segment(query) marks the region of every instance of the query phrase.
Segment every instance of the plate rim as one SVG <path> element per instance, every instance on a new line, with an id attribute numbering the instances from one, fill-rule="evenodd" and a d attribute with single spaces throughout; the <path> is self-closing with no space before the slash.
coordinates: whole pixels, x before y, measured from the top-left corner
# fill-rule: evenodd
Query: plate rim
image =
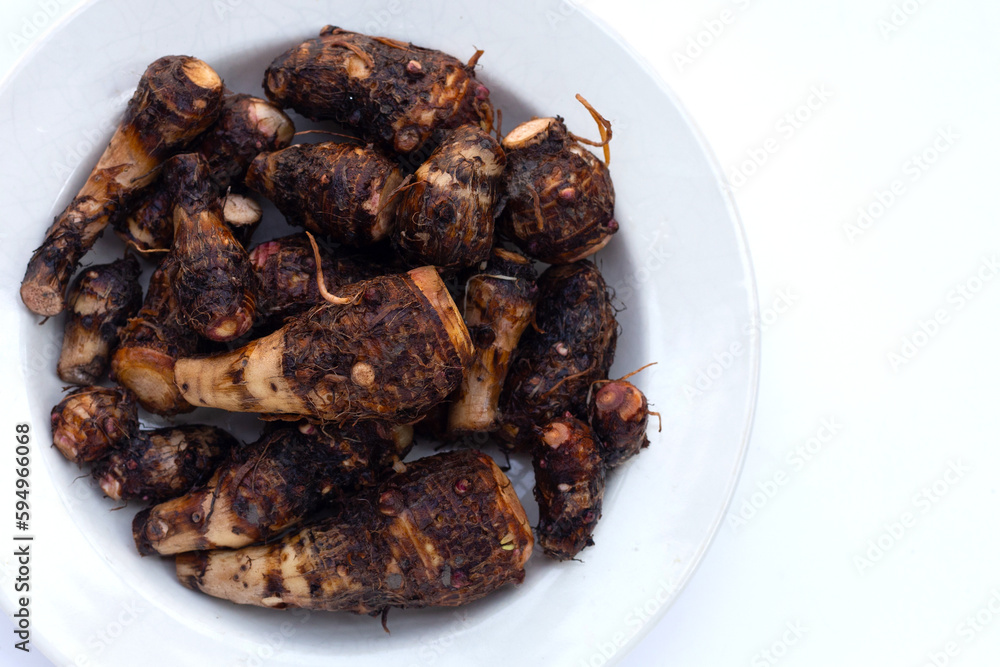
<path id="1" fill-rule="evenodd" d="M 722 197 L 730 224 L 734 232 L 746 293 L 748 313 L 752 322 L 760 322 L 758 285 L 745 227 L 732 189 L 717 157 L 701 128 L 661 73 L 617 31 L 588 7 L 573 0 L 550 0 L 554 5 L 569 4 L 625 53 L 671 102 L 692 134 L 713 175 L 717 189 Z M 672 594 L 649 619 L 605 664 L 617 664 L 659 625 L 703 564 L 706 555 L 715 542 L 732 504 L 743 472 L 755 421 L 760 382 L 761 338 L 759 327 L 752 327 L 748 337 L 748 385 L 741 419 L 743 426 L 737 455 L 728 476 L 728 483 L 724 493 L 725 499 L 708 530 L 708 536 L 692 555 L 692 564 L 675 583 Z M 43 34 L 24 50 L 0 81 L 0 98 L 6 94 L 16 78 L 38 52 L 49 46 L 58 33 L 89 8 L 107 0 L 83 0 L 52 22 Z M 54 663 L 73 659 L 60 649 L 56 640 L 32 633 L 31 641 L 46 658 Z M 15 600 L 0 594 L 0 605 L 6 614 L 12 611 Z M 22 384 L 25 380 L 21 367 L 17 366 Z"/>

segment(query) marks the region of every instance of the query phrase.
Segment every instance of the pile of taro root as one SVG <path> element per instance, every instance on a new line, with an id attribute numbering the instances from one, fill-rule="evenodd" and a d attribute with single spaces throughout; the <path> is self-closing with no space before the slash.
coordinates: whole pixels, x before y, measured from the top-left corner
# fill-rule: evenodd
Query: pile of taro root
<path id="1" fill-rule="evenodd" d="M 72 463 L 87 464 L 107 497 L 143 504 L 132 525 L 140 554 L 174 557 L 182 584 L 237 603 L 383 614 L 390 608 L 464 604 L 522 577 L 536 537 L 546 556 L 566 561 L 588 546 L 601 513 L 606 475 L 646 446 L 647 399 L 627 380 L 608 380 L 619 332 L 609 291 L 590 255 L 606 245 L 618 229 L 608 166 L 611 125 L 581 97 L 599 127 L 601 141 L 579 138 L 557 117 L 531 119 L 502 135 L 501 120 L 475 70 L 481 51 L 465 63 L 438 51 L 330 27 L 275 59 L 263 77 L 267 100 L 227 91 L 215 70 L 195 57 L 167 56 L 147 67 L 107 148 L 77 196 L 55 220 L 28 264 L 20 295 L 30 311 L 48 317 L 66 313 L 58 376 L 75 387 L 52 411 L 53 444 Z M 510 481 L 491 457 L 465 445 L 404 464 L 415 434 L 457 444 L 487 433 L 509 454 L 531 456 L 540 521 L 532 528 Z M 140 425 L 139 408 L 166 418 L 203 407 L 260 415 L 260 439 L 245 445 L 218 427 L 187 424 L 149 430 Z M 305 231 L 252 245 L 249 240 L 262 215 L 257 196 L 270 200 L 290 224 Z M 127 245 L 120 261 L 76 269 L 108 224 Z M 297 143 L 293 122 L 282 109 L 335 124 L 337 142 Z M 138 256 L 153 269 L 143 297 Z M 603 161 L 582 144 L 604 148 Z"/>

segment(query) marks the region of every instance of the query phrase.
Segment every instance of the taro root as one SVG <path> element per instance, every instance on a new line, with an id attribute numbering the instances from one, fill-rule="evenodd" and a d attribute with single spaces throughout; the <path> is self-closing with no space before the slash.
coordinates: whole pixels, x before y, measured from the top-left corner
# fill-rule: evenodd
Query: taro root
<path id="1" fill-rule="evenodd" d="M 475 78 L 475 66 L 482 52 L 477 52 L 466 64 L 441 52 L 382 37 L 372 37 L 329 26 L 322 29 L 319 38 L 308 40 L 277 57 L 266 71 L 263 85 L 268 98 L 282 107 L 288 107 L 313 120 L 335 120 L 357 130 L 364 139 L 399 154 L 413 153 L 434 139 L 438 131 L 470 123 L 480 123 L 488 130 L 492 128 L 493 108 L 489 101 L 489 90 Z"/>
<path id="2" fill-rule="evenodd" d="M 80 260 L 101 234 L 109 221 L 132 196 L 152 181 L 161 162 L 205 130 L 216 118 L 221 107 L 223 88 L 221 79 L 205 62 L 186 56 L 167 56 L 152 63 L 145 71 L 119 125 L 108 146 L 77 196 L 55 220 L 47 232 L 43 242 L 30 259 L 20 291 L 22 300 L 31 311 L 44 316 L 54 316 L 63 311 L 66 288 Z"/>
<path id="3" fill-rule="evenodd" d="M 239 444 L 229 433 L 217 427 L 198 425 L 183 425 L 146 431 L 137 431 L 134 436 L 125 440 L 105 458 L 93 466 L 92 475 L 107 496 L 114 500 L 140 500 L 146 502 L 157 502 L 181 495 L 208 478 L 230 450 Z"/>
<path id="4" fill-rule="evenodd" d="M 433 265 L 443 268 L 459 268 L 472 266 L 487 259 L 493 243 L 494 225 L 504 191 L 503 176 L 505 157 L 497 141 L 478 126 L 466 125 L 449 132 L 444 141 L 416 171 L 413 182 L 403 188 L 396 214 L 396 227 L 392 237 L 393 243 L 402 256 L 413 265 Z"/>
<path id="5" fill-rule="evenodd" d="M 525 329 L 531 323 L 537 297 L 536 274 L 531 262 L 522 256 L 497 247 L 483 269 L 467 281 L 464 318 L 475 348 L 472 362 L 450 407 L 448 417 L 448 429 L 450 433 L 482 432 L 495 430 L 498 426 L 498 403 L 513 353 Z"/>
<path id="6" fill-rule="evenodd" d="M 198 139 L 191 149 L 207 161 L 211 178 L 215 183 L 221 195 L 231 186 L 242 182 L 253 159 L 260 153 L 283 149 L 292 143 L 295 130 L 292 120 L 279 108 L 263 99 L 244 94 L 233 94 L 226 97 L 217 121 Z"/>
<path id="7" fill-rule="evenodd" d="M 207 162 L 196 153 L 176 155 L 165 164 L 164 187 L 173 193 L 175 230 L 171 254 L 177 265 L 176 275 L 171 284 L 182 321 L 201 336 L 219 342 L 234 340 L 247 332 L 255 320 L 258 283 L 247 253 L 223 222 L 223 203 L 210 181 Z"/>
<path id="8" fill-rule="evenodd" d="M 172 247 L 174 229 L 173 214 L 173 193 L 162 187 L 162 182 L 157 182 L 158 187 L 148 189 L 126 219 L 116 222 L 116 233 L 133 249 L 144 255 L 166 252 Z M 225 198 L 223 206 L 223 220 L 240 244 L 246 247 L 252 234 L 260 223 L 262 216 L 262 209 L 256 201 L 248 196 L 230 192 Z"/>
<path id="9" fill-rule="evenodd" d="M 349 504 L 339 515 L 311 525 L 272 544 L 231 551 L 224 550 L 183 554 L 176 559 L 177 575 L 184 586 L 235 602 L 275 608 L 291 607 L 373 614 L 395 607 L 459 606 L 481 598 L 508 583 L 521 581 L 534 544 L 531 528 L 511 483 L 488 455 L 470 449 L 437 454 L 406 465 L 406 471 L 392 476 L 379 486 L 376 494 Z"/>
<path id="10" fill-rule="evenodd" d="M 612 469 L 617 467 L 649 445 L 646 434 L 649 412 L 646 397 L 639 389 L 629 382 L 623 379 L 607 383 L 594 393 L 590 406 L 590 423 L 598 440 L 602 458 L 607 468 Z"/>
<path id="11" fill-rule="evenodd" d="M 199 154 L 208 164 L 210 178 L 219 195 L 225 195 L 230 186 L 241 184 L 252 159 L 260 152 L 278 150 L 289 145 L 294 135 L 294 125 L 285 113 L 265 100 L 243 94 L 229 94 L 224 99 L 217 121 L 195 140 L 190 147 L 190 151 Z M 116 233 L 132 247 L 142 253 L 156 252 L 169 250 L 173 236 L 173 194 L 160 179 L 153 183 L 142 192 L 127 214 L 117 216 L 114 221 Z M 223 217 L 231 227 L 246 224 L 245 213 L 234 219 L 228 200 Z M 232 229 L 242 244 L 249 240 L 248 234 L 243 238 Z"/>
<path id="12" fill-rule="evenodd" d="M 123 388 L 83 387 L 72 392 L 51 410 L 51 426 L 54 446 L 69 460 L 78 464 L 95 461 L 104 457 L 120 443 L 131 437 L 138 429 L 138 419 L 135 398 Z"/>
<path id="13" fill-rule="evenodd" d="M 517 446 L 523 445 L 530 436 L 533 426 L 546 423 L 568 411 L 581 418 L 586 417 L 588 393 L 593 382 L 606 379 L 614 358 L 617 336 L 617 323 L 605 282 L 596 266 L 587 260 L 571 264 L 548 267 L 538 280 L 539 295 L 533 325 L 526 329 L 519 342 L 500 399 L 503 424 L 499 434 Z"/>
<path id="14" fill-rule="evenodd" d="M 318 286 L 314 249 L 305 233 L 299 233 L 264 242 L 249 250 L 250 259 L 261 285 L 258 303 L 258 312 L 261 317 L 281 318 L 301 313 L 324 302 Z M 338 288 L 357 282 L 393 272 L 388 264 L 374 257 L 364 256 L 343 256 L 318 245 L 321 258 L 321 268 L 326 288 Z"/>
<path id="15" fill-rule="evenodd" d="M 225 198 L 223 204 L 223 221 L 229 229 L 238 243 L 244 248 L 248 248 L 252 235 L 259 225 L 263 216 L 263 210 L 260 204 L 250 196 L 230 192 Z"/>
<path id="16" fill-rule="evenodd" d="M 567 415 L 544 426 L 533 451 L 533 465 L 536 483 L 534 493 L 539 506 L 538 542 L 546 555 L 559 560 L 573 559 L 584 547 L 593 545 L 592 534 L 601 515 L 605 484 L 605 470 L 593 432 L 585 423 Z"/>
<path id="17" fill-rule="evenodd" d="M 271 200 L 291 225 L 300 226 L 329 240 L 354 246 L 367 246 L 389 237 L 397 200 L 392 196 L 404 178 L 395 163 L 375 150 L 350 144 L 325 142 L 317 144 L 297 144 L 286 149 L 256 156 L 246 176 L 246 185 Z"/>
<path id="18" fill-rule="evenodd" d="M 57 369 L 60 379 L 70 384 L 91 385 L 99 381 L 107 371 L 111 354 L 119 339 L 119 330 L 140 308 L 142 301 L 142 291 L 138 281 L 140 270 L 138 263 L 133 256 L 107 264 L 93 266 L 81 273 L 70 287 L 67 297 L 67 310 L 62 347 Z"/>
<path id="19" fill-rule="evenodd" d="M 336 293 L 344 303 L 326 303 L 288 321 L 283 328 L 240 349 L 215 356 L 178 360 L 174 380 L 189 403 L 234 411 L 300 415 L 323 421 L 344 422 L 378 418 L 397 423 L 409 423 L 446 398 L 462 382 L 463 370 L 471 360 L 472 344 L 459 312 L 434 267 L 422 267 L 403 274 L 381 277 L 344 287 Z"/>
<path id="20" fill-rule="evenodd" d="M 125 215 L 120 215 L 115 218 L 113 223 L 116 234 L 133 249 L 142 254 L 168 251 L 173 241 L 173 194 L 160 186 L 162 182 L 158 181 L 145 189 L 135 198 L 135 202 Z"/>
<path id="21" fill-rule="evenodd" d="M 614 217 L 615 193 L 607 166 L 569 133 L 561 118 L 535 118 L 513 129 L 504 139 L 502 145 L 507 157 L 506 178 L 509 199 L 497 222 L 499 231 L 531 257 L 552 264 L 570 263 L 591 255 L 606 245 L 619 226 Z"/>
<path id="22" fill-rule="evenodd" d="M 112 357 L 111 370 L 112 378 L 133 392 L 141 406 L 152 413 L 169 416 L 194 409 L 184 400 L 174 383 L 174 364 L 179 357 L 194 354 L 198 343 L 197 336 L 182 323 L 178 304 L 171 285 L 176 273 L 176 262 L 169 254 L 150 277 L 149 285 L 143 305 L 138 314 L 127 322 L 121 331 L 118 347 Z"/>
<path id="23" fill-rule="evenodd" d="M 270 537 L 301 522 L 308 515 L 336 498 L 342 498 L 374 485 L 408 449 L 412 439 L 412 429 L 375 422 L 361 422 L 355 427 L 327 432 L 309 424 L 276 429 L 249 445 L 235 449 L 205 486 L 139 513 L 133 523 L 133 532 L 138 551 L 144 555 L 159 554 L 164 555 L 218 547 L 239 548 Z"/>

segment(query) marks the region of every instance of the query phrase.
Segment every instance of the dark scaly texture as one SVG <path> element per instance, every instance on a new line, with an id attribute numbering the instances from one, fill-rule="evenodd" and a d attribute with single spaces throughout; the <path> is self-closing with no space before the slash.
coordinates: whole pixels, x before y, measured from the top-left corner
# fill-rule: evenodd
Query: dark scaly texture
<path id="1" fill-rule="evenodd" d="M 111 218 L 141 189 L 152 181 L 161 162 L 190 141 L 215 120 L 221 106 L 223 86 L 217 74 L 202 61 L 186 56 L 167 56 L 152 63 L 145 71 L 119 125 L 108 146 L 80 192 L 51 225 L 42 244 L 34 253 L 28 265 L 21 289 L 22 300 L 29 309 L 41 315 L 51 316 L 63 311 L 66 287 L 80 260 L 102 233 Z"/>
<path id="2" fill-rule="evenodd" d="M 448 431 L 453 434 L 459 433 L 493 431 L 498 427 L 498 406 L 500 394 L 508 372 L 513 353 L 524 331 L 531 323 L 537 298 L 536 273 L 531 261 L 521 255 L 496 247 L 485 266 L 467 281 L 463 315 L 475 348 L 474 358 L 450 407 L 448 417 Z"/>
<path id="3" fill-rule="evenodd" d="M 549 267 L 538 280 L 539 293 L 533 325 L 528 327 L 521 337 L 501 395 L 500 405 L 503 423 L 500 434 L 520 447 L 530 437 L 533 426 L 546 423 L 568 411 L 581 419 L 587 416 L 587 396 L 592 383 L 606 378 L 614 359 L 618 327 L 606 284 L 597 267 L 588 261 Z"/>
<path id="4" fill-rule="evenodd" d="M 534 446 L 533 461 L 536 482 L 534 492 L 539 508 L 538 542 L 545 554 L 558 560 L 572 559 L 585 547 L 593 545 L 592 534 L 601 515 L 605 484 L 605 470 L 593 432 L 585 423 L 567 415 L 550 423 L 544 427 Z"/>
<path id="5" fill-rule="evenodd" d="M 90 385 L 99 381 L 107 371 L 111 354 L 119 339 L 119 330 L 139 309 L 142 303 L 142 290 L 138 280 L 140 270 L 137 260 L 132 256 L 108 264 L 92 266 L 81 273 L 71 286 L 67 295 L 67 309 L 62 348 L 57 370 L 60 379 L 71 384 Z"/>
<path id="6" fill-rule="evenodd" d="M 392 195 L 404 178 L 395 163 L 376 150 L 345 143 L 324 142 L 317 144 L 298 144 L 283 150 L 259 155 L 252 163 L 246 177 L 246 185 L 271 200 L 291 225 L 299 226 L 333 241 L 354 246 L 366 246 L 386 238 L 389 233 L 396 203 Z"/>
<path id="7" fill-rule="evenodd" d="M 132 248 L 143 254 L 166 251 L 170 248 L 173 238 L 173 222 L 172 218 L 173 204 L 172 193 L 162 187 L 162 181 L 159 179 L 136 196 L 133 204 L 129 207 L 127 214 L 114 216 L 113 225 L 116 234 Z"/>
<path id="8" fill-rule="evenodd" d="M 221 194 L 231 186 L 242 182 L 253 159 L 260 153 L 279 150 L 289 146 L 294 136 L 294 123 L 286 114 L 265 100 L 246 94 L 230 94 L 225 100 L 218 120 L 201 135 L 190 148 L 204 158 L 208 164 L 210 176 Z"/>
<path id="9" fill-rule="evenodd" d="M 192 410 L 193 406 L 184 400 L 174 383 L 174 364 L 178 358 L 194 353 L 198 344 L 197 336 L 180 321 L 180 309 L 171 286 L 176 273 L 176 261 L 169 254 L 152 274 L 142 308 L 121 330 L 118 347 L 112 357 L 111 370 L 112 378 L 132 391 L 143 408 L 156 414 L 168 416 Z"/>
<path id="10" fill-rule="evenodd" d="M 199 334 L 213 341 L 229 341 L 240 337 L 250 329 L 256 315 L 256 299 L 259 285 L 246 251 L 222 221 L 222 201 L 211 181 L 207 162 L 196 153 L 186 153 L 171 158 L 164 166 L 164 186 L 173 193 L 175 234 L 171 254 L 177 265 L 177 273 L 172 285 L 182 321 Z"/>
<path id="11" fill-rule="evenodd" d="M 133 436 L 138 430 L 138 418 L 135 398 L 124 388 L 83 387 L 75 390 L 69 394 L 51 410 L 51 427 L 54 446 L 69 460 L 78 464 L 95 461 L 104 457 L 122 442 Z"/>
<path id="12" fill-rule="evenodd" d="M 360 303 L 355 306 L 322 305 L 289 323 L 284 330 L 284 365 L 287 380 L 295 382 L 307 402 L 326 406 L 325 413 L 335 420 L 385 416 L 395 421 L 410 421 L 447 397 L 461 382 L 465 360 L 449 341 L 441 323 L 432 319 L 434 314 L 426 299 L 404 275 L 376 279 L 342 289 L 342 294 L 360 294 Z M 364 364 L 372 369 L 372 382 L 359 379 L 358 364 Z"/>
<path id="13" fill-rule="evenodd" d="M 499 213 L 504 192 L 504 154 L 497 141 L 489 134 L 476 125 L 465 125 L 449 132 L 442 143 L 416 171 L 413 182 L 403 188 L 396 214 L 396 226 L 392 237 L 393 243 L 402 256 L 414 266 L 429 264 L 443 268 L 459 268 L 472 266 L 487 259 L 493 243 L 495 218 Z"/>
<path id="14" fill-rule="evenodd" d="M 294 135 L 294 125 L 284 112 L 262 99 L 244 94 L 229 94 L 224 98 L 218 119 L 190 145 L 190 151 L 198 154 L 207 162 L 210 178 L 220 196 L 224 196 L 230 187 L 240 185 L 253 158 L 261 152 L 278 150 L 289 145 Z M 126 215 L 117 215 L 113 222 L 117 234 L 131 246 L 143 253 L 163 251 L 170 248 L 173 236 L 173 194 L 165 185 L 163 179 L 159 179 L 143 190 Z"/>
<path id="15" fill-rule="evenodd" d="M 250 250 L 250 259 L 261 285 L 258 303 L 258 312 L 261 317 L 278 319 L 301 313 L 324 302 L 317 284 L 314 251 L 305 233 L 299 233 L 261 243 Z M 346 256 L 319 245 L 324 281 L 329 291 L 357 282 L 393 272 L 394 268 L 377 258 L 363 255 Z"/>
<path id="16" fill-rule="evenodd" d="M 385 149 L 401 154 L 412 153 L 434 138 L 437 131 L 469 123 L 482 123 L 486 130 L 492 127 L 493 112 L 488 89 L 476 80 L 474 69 L 479 53 L 467 65 L 444 53 L 385 38 L 368 36 L 327 26 L 316 39 L 308 40 L 277 57 L 266 70 L 263 85 L 268 98 L 285 108 L 290 107 L 312 120 L 335 120 L 358 130 L 366 140 L 378 143 Z"/>
<path id="17" fill-rule="evenodd" d="M 406 465 L 406 471 L 392 476 L 379 486 L 377 494 L 350 504 L 340 515 L 313 525 L 275 544 L 232 552 L 217 551 L 178 557 L 177 574 L 184 586 L 239 603 L 271 607 L 289 607 L 374 614 L 391 607 L 459 606 L 481 598 L 508 583 L 520 582 L 534 543 L 531 529 L 510 482 L 488 456 L 472 449 L 437 454 Z"/>
<path id="18" fill-rule="evenodd" d="M 598 440 L 602 457 L 607 468 L 612 470 L 639 453 L 641 449 L 649 446 L 649 441 L 646 435 L 649 413 L 647 400 L 644 394 L 632 384 L 624 380 L 617 380 L 603 385 L 594 393 L 590 407 L 590 423 Z"/>
<path id="19" fill-rule="evenodd" d="M 146 502 L 158 502 L 181 495 L 208 478 L 222 460 L 238 443 L 229 433 L 217 427 L 198 425 L 184 425 L 139 432 L 125 441 L 92 468 L 92 474 L 107 496 L 115 500 L 140 500 Z"/>
<path id="20" fill-rule="evenodd" d="M 604 246 L 619 228 L 614 216 L 615 194 L 609 172 L 605 164 L 570 135 L 560 117 L 547 119 L 535 119 L 511 131 L 502 143 L 507 156 L 506 178 L 509 198 L 497 224 L 500 232 L 530 256 L 541 261 L 556 264 L 576 261 L 592 254 Z"/>
<path id="21" fill-rule="evenodd" d="M 298 523 L 324 505 L 375 485 L 407 449 L 410 441 L 398 438 L 393 428 L 383 423 L 363 422 L 352 428 L 322 430 L 310 425 L 283 427 L 271 431 L 252 444 L 232 449 L 231 454 L 205 486 L 139 513 L 133 523 L 133 533 L 139 552 L 146 556 L 154 553 L 167 554 L 221 547 L 236 548 L 266 539 Z"/>
<path id="22" fill-rule="evenodd" d="M 289 321 L 277 331 L 228 354 L 178 361 L 174 380 L 190 403 L 237 411 L 300 415 L 321 421 L 354 422 L 363 419 L 379 419 L 408 424 L 445 399 L 460 384 L 466 364 L 471 360 L 472 348 L 466 327 L 434 267 L 423 267 L 404 274 L 385 276 L 341 288 L 336 294 L 350 301 L 344 305 L 325 303 Z"/>

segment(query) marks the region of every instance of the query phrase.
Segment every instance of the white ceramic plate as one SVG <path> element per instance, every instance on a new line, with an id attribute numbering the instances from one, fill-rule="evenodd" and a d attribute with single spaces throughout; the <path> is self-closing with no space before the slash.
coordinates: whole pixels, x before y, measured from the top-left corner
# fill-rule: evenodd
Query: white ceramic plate
<path id="1" fill-rule="evenodd" d="M 181 665 L 489 665 L 523 661 L 525 649 L 534 664 L 595 665 L 615 660 L 651 628 L 694 570 L 722 519 L 739 471 L 751 421 L 757 379 L 758 345 L 751 269 L 736 214 L 706 147 L 674 98 L 617 38 L 566 1 L 418 2 L 394 0 L 375 6 L 352 2 L 236 0 L 145 2 L 96 0 L 75 13 L 31 51 L 0 91 L 0 182 L 6 195 L 0 243 L 0 287 L 6 330 L 19 332 L 16 350 L 8 344 L 3 361 L 5 429 L 30 421 L 35 437 L 32 472 L 33 642 L 58 665 L 114 664 Z M 618 315 L 622 328 L 614 376 L 658 361 L 635 380 L 663 416 L 663 433 L 651 432 L 652 446 L 611 480 L 595 547 L 583 551 L 581 562 L 553 563 L 537 555 L 529 564 L 525 582 L 463 609 L 392 611 L 388 636 L 376 619 L 345 614 L 311 614 L 240 607 L 185 590 L 174 579 L 171 562 L 137 557 L 129 529 L 134 507 L 116 512 L 90 481 L 49 447 L 48 413 L 62 393 L 54 369 L 61 338 L 61 317 L 42 326 L 20 304 L 16 291 L 27 259 L 53 217 L 76 192 L 99 155 L 147 63 L 164 54 L 194 54 L 213 64 L 233 90 L 260 94 L 261 75 L 271 59 L 291 45 L 316 34 L 325 23 L 394 37 L 466 57 L 484 48 L 480 71 L 509 127 L 533 115 L 561 114 L 576 133 L 596 136 L 596 127 L 573 96 L 580 91 L 614 123 L 611 170 L 616 184 L 621 232 L 598 259 L 624 310 Z M 525 464 L 510 473 L 533 519 L 537 516 Z M 10 555 L 6 555 L 2 598 L 5 611 L 13 609 Z M 105 262 L 122 251 L 115 239 L 105 239 L 91 259 Z M 278 215 L 265 235 L 287 232 Z"/>

